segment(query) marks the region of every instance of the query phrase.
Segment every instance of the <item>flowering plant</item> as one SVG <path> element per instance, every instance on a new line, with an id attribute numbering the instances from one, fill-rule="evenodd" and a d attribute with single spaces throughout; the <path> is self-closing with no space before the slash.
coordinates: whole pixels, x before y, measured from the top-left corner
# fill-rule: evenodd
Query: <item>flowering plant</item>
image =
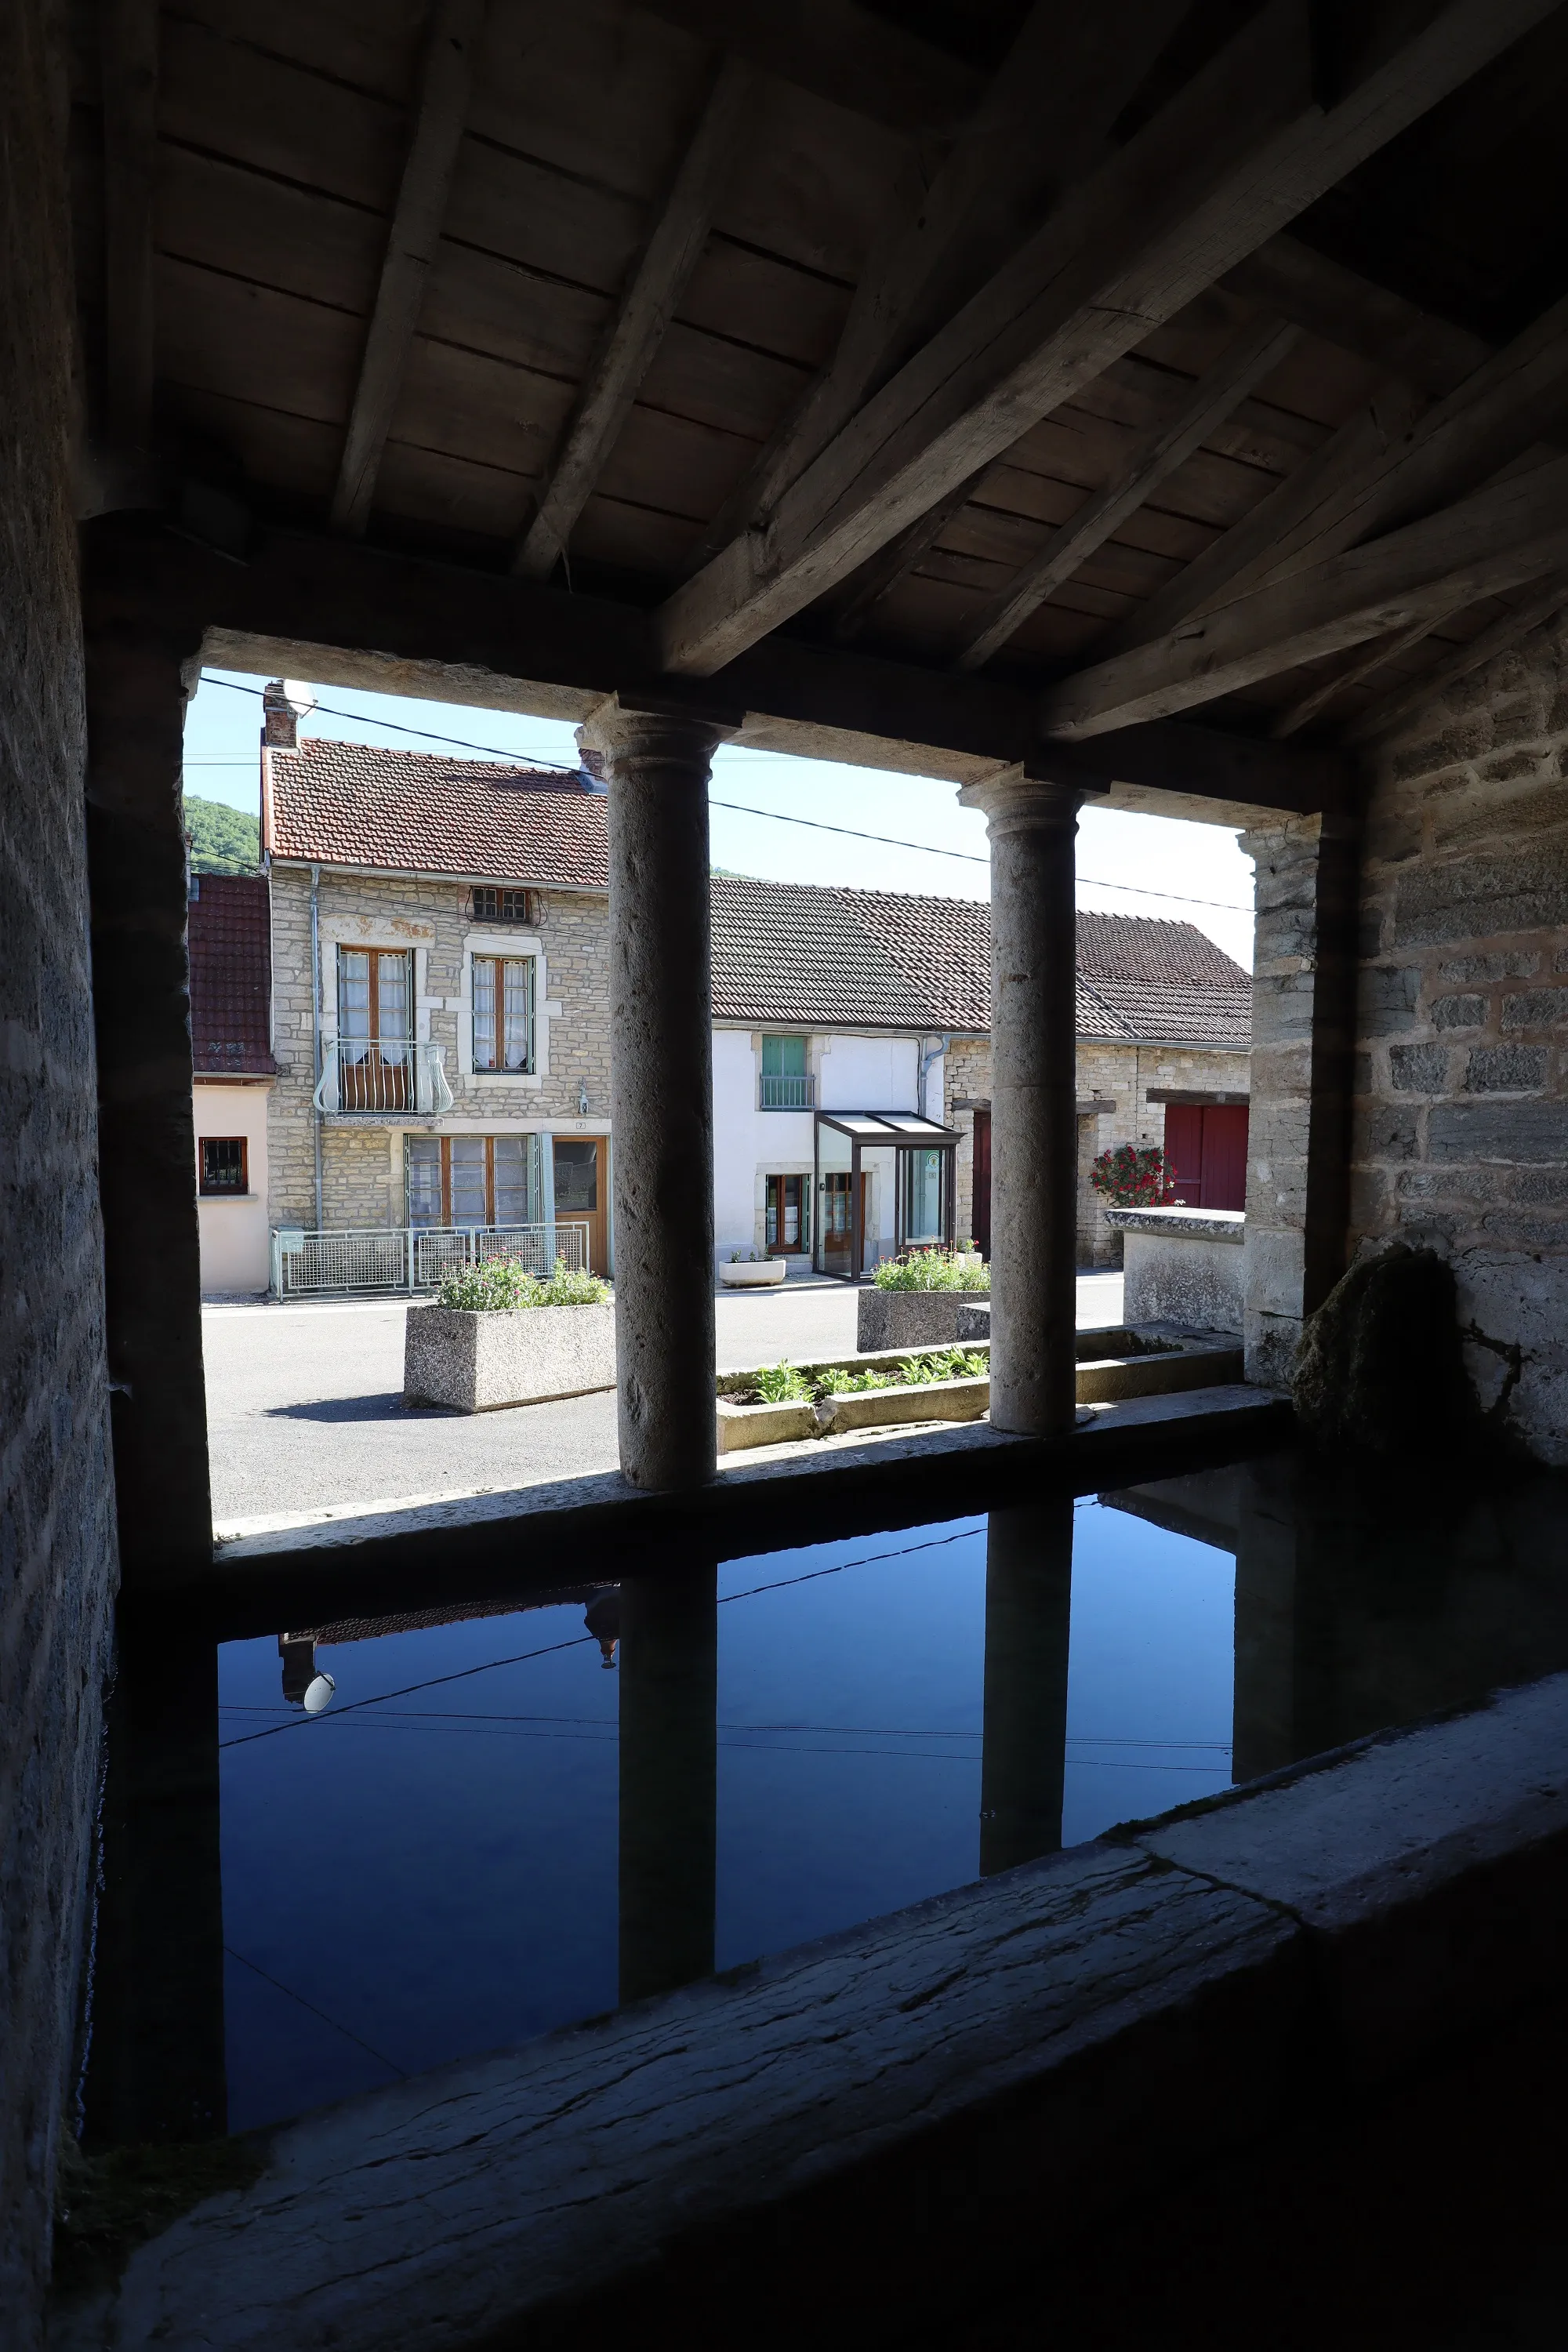
<path id="1" fill-rule="evenodd" d="M 1173 1172 L 1163 1150 L 1157 1147 L 1142 1147 L 1126 1142 L 1098 1156 L 1089 1171 L 1092 1188 L 1114 1206 L 1125 1208 L 1183 1204 L 1176 1199 L 1172 1181 Z"/>

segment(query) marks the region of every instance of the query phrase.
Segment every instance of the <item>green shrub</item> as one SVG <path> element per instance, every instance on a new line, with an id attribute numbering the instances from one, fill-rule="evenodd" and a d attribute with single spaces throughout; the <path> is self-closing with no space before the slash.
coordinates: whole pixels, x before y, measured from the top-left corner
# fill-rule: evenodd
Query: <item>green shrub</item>
<path id="1" fill-rule="evenodd" d="M 989 1270 L 984 1264 L 967 1263 L 964 1255 L 935 1248 L 910 1249 L 878 1265 L 873 1276 L 873 1286 L 885 1290 L 908 1291 L 990 1291 Z"/>
<path id="2" fill-rule="evenodd" d="M 776 1365 L 762 1369 L 754 1376 L 753 1385 L 758 1401 L 764 1403 L 804 1402 L 812 1401 L 812 1390 L 800 1370 L 786 1360 Z"/>
<path id="3" fill-rule="evenodd" d="M 600 1304 L 613 1297 L 610 1286 L 592 1274 L 569 1267 L 563 1260 L 558 1260 L 553 1274 L 542 1278 L 517 1258 L 499 1255 L 465 1266 L 446 1277 L 437 1293 L 437 1304 L 458 1310 L 485 1312 L 557 1306 Z"/>
<path id="4" fill-rule="evenodd" d="M 904 1358 L 900 1366 L 900 1380 L 910 1384 L 920 1384 L 966 1378 L 988 1377 L 988 1358 L 979 1352 L 955 1348 L 946 1351 L 931 1351 Z"/>

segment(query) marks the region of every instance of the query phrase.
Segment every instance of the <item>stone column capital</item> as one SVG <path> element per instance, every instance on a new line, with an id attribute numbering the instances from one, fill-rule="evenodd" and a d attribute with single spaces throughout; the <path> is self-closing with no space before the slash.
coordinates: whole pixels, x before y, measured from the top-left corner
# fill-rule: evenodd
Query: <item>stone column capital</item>
<path id="1" fill-rule="evenodd" d="M 626 757 L 707 762 L 719 743 L 733 737 L 744 722 L 744 712 L 705 702 L 622 693 L 608 697 L 576 731 L 579 746 L 614 759 Z"/>
<path id="2" fill-rule="evenodd" d="M 1047 781 L 1028 775 L 1022 762 L 998 771 L 977 782 L 962 787 L 958 796 L 961 806 L 979 809 L 986 815 L 989 835 L 994 839 L 1009 833 L 1058 827 L 1076 828 L 1078 812 L 1089 789 L 1079 784 Z"/>

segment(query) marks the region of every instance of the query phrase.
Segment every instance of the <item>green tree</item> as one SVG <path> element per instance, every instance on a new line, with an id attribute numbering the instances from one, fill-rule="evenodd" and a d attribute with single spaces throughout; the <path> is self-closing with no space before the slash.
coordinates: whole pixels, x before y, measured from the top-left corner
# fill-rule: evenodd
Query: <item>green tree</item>
<path id="1" fill-rule="evenodd" d="M 191 836 L 191 866 L 193 872 L 214 874 L 250 874 L 258 868 L 260 857 L 258 819 L 235 807 L 187 794 L 184 797 L 184 824 Z"/>

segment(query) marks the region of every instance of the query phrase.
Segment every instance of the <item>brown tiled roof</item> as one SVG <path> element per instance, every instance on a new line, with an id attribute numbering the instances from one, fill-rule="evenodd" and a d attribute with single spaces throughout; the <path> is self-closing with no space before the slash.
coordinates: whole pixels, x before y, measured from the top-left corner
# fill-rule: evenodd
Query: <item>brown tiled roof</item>
<path id="1" fill-rule="evenodd" d="M 990 908 L 977 901 L 715 877 L 712 883 L 714 1013 L 720 1020 L 984 1033 L 990 1024 Z M 1246 1051 L 1250 1044 L 1249 975 L 1194 925 L 1147 918 L 1079 914 L 1076 1024 L 1079 1036 L 1142 1043 L 1189 1041 Z"/>
<path id="2" fill-rule="evenodd" d="M 273 1074 L 276 1066 L 269 1049 L 270 948 L 268 885 L 264 877 L 207 875 L 193 876 L 193 895 L 188 908 L 191 1008 L 195 1071 L 206 1075 L 258 1076 Z"/>
<path id="3" fill-rule="evenodd" d="M 605 797 L 584 788 L 576 774 L 398 751 L 325 739 L 305 738 L 294 751 L 268 748 L 263 754 L 262 846 L 276 858 L 529 884 L 607 888 L 608 870 Z"/>

